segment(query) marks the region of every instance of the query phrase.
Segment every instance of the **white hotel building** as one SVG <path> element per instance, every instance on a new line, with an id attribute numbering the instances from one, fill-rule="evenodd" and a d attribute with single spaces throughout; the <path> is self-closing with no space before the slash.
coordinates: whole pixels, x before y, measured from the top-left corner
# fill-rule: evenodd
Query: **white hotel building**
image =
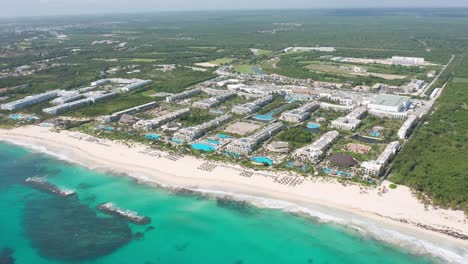
<path id="1" fill-rule="evenodd" d="M 227 151 L 238 154 L 247 155 L 251 154 L 258 145 L 262 142 L 266 140 L 276 133 L 283 129 L 284 125 L 280 122 L 275 123 L 271 124 L 265 128 L 255 134 L 248 137 L 238 139 L 234 139 L 227 147 Z"/>
<path id="2" fill-rule="evenodd" d="M 313 102 L 307 103 L 302 106 L 299 108 L 288 111 L 282 113 L 280 119 L 288 122 L 292 122 L 296 123 L 301 122 L 305 120 L 309 117 L 310 117 L 310 112 L 311 112 L 319 108 L 320 104 L 318 102 L 314 101 Z"/>
<path id="3" fill-rule="evenodd" d="M 314 163 L 318 163 L 326 150 L 330 147 L 333 142 L 338 138 L 339 134 L 337 131 L 330 131 L 321 136 L 320 138 L 311 144 L 302 148 L 296 150 L 293 155 L 296 159 L 302 161 L 306 161 Z"/>
<path id="4" fill-rule="evenodd" d="M 184 128 L 180 129 L 176 134 L 175 132 L 174 138 L 187 142 L 189 142 L 197 139 L 201 137 L 207 132 L 215 128 L 228 121 L 232 118 L 232 116 L 228 114 L 226 114 L 218 117 L 210 121 L 197 126 Z"/>

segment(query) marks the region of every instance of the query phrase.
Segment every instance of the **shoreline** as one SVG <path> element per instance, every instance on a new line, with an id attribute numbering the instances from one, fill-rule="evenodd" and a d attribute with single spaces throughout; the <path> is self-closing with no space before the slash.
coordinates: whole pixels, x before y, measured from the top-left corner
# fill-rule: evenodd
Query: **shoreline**
<path id="1" fill-rule="evenodd" d="M 175 161 L 167 158 L 160 158 L 141 153 L 146 147 L 142 146 L 129 147 L 121 143 L 109 141 L 102 144 L 72 137 L 73 131 L 51 132 L 49 128 L 30 126 L 8 130 L 0 130 L 0 139 L 24 147 L 41 151 L 69 162 L 97 170 L 130 177 L 141 183 L 177 190 L 189 190 L 207 195 L 217 194 L 229 197 L 243 197 L 249 200 L 267 200 L 276 201 L 277 205 L 252 204 L 277 209 L 285 209 L 284 206 L 296 207 L 292 212 L 302 214 L 301 210 L 312 208 L 318 212 L 339 210 L 352 220 L 343 224 L 352 226 L 353 221 L 358 223 L 369 220 L 390 230 L 395 230 L 403 235 L 408 235 L 437 245 L 449 243 L 457 248 L 461 258 L 468 256 L 468 229 L 467 220 L 462 211 L 427 208 L 415 198 L 407 187 L 399 185 L 397 189 L 388 189 L 389 182 L 382 183 L 389 191 L 382 194 L 375 188 L 363 188 L 357 185 L 343 185 L 334 179 L 329 179 L 325 181 L 307 180 L 302 184 L 292 187 L 277 183 L 271 178 L 254 173 L 251 177 L 239 176 L 239 168 L 224 167 L 219 166 L 211 171 L 203 171 L 196 168 L 207 162 L 190 156 L 185 156 Z M 464 239 L 455 237 L 458 232 Z M 442 257 L 436 253 L 432 254 L 436 257 Z"/>

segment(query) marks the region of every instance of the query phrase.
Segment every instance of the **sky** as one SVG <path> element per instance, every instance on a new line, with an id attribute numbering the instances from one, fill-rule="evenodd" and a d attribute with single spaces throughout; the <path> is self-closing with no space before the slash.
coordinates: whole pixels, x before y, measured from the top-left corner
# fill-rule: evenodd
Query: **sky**
<path id="1" fill-rule="evenodd" d="M 207 10 L 219 10 L 226 9 L 230 10 L 243 9 L 273 9 L 296 8 L 357 8 L 368 7 L 372 8 L 397 7 L 468 7 L 468 0 L 285 0 L 196 0 L 0 0 L 0 17 L 33 16 L 60 15 L 69 15 L 111 13 L 126 13 L 141 12 Z"/>

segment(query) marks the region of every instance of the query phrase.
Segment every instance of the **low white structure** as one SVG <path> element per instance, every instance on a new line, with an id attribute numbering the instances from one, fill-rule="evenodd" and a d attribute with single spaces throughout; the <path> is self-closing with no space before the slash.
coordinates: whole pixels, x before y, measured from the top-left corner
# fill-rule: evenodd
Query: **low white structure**
<path id="1" fill-rule="evenodd" d="M 392 64 L 398 65 L 411 66 L 423 65 L 425 62 L 425 58 L 411 57 L 393 56 L 391 59 Z"/>
<path id="2" fill-rule="evenodd" d="M 162 116 L 149 120 L 141 120 L 134 124 L 134 128 L 154 129 L 170 122 L 182 116 L 186 115 L 190 113 L 190 109 L 188 108 L 184 108 Z"/>
<path id="3" fill-rule="evenodd" d="M 197 126 L 184 128 L 180 129 L 176 134 L 175 132 L 174 138 L 180 140 L 187 142 L 189 142 L 197 139 L 201 137 L 207 132 L 215 128 L 228 121 L 232 118 L 232 116 L 228 114 L 226 114 L 218 117 L 210 121 Z"/>
<path id="4" fill-rule="evenodd" d="M 251 136 L 238 139 L 234 139 L 227 147 L 227 151 L 233 153 L 241 155 L 248 155 L 253 152 L 256 147 L 262 142 L 266 140 L 278 132 L 283 129 L 284 125 L 280 122 L 277 122 L 270 125 Z"/>
<path id="5" fill-rule="evenodd" d="M 289 47 L 283 50 L 285 53 L 292 52 L 308 52 L 312 51 L 329 52 L 335 52 L 336 50 L 336 48 L 332 47 Z"/>
<path id="6" fill-rule="evenodd" d="M 125 92 L 129 92 L 143 87 L 153 82 L 150 80 L 136 80 L 136 81 L 121 88 L 121 91 Z"/>
<path id="7" fill-rule="evenodd" d="M 261 107 L 273 101 L 273 96 L 269 95 L 256 100 L 252 102 L 247 103 L 240 105 L 234 106 L 232 110 L 230 110 L 234 113 L 239 114 L 250 114 L 256 111 Z"/>
<path id="8" fill-rule="evenodd" d="M 67 92 L 63 92 L 59 95 L 61 96 L 53 100 L 49 102 L 54 105 L 59 105 L 67 103 L 83 98 L 85 96 L 81 95 L 78 91 L 68 91 Z"/>
<path id="9" fill-rule="evenodd" d="M 395 141 L 390 143 L 389 143 L 385 149 L 379 156 L 376 160 L 366 161 L 362 162 L 361 166 L 361 170 L 364 175 L 379 176 L 384 172 L 384 168 L 388 165 L 399 149 L 400 145 L 399 141 Z"/>
<path id="10" fill-rule="evenodd" d="M 39 94 L 30 96 L 26 96 L 25 98 L 11 102 L 0 105 L 0 109 L 5 110 L 13 111 L 19 109 L 26 108 L 52 99 L 58 96 L 58 94 L 59 90 L 52 90 L 54 91 L 50 91 L 43 93 Z"/>
<path id="11" fill-rule="evenodd" d="M 339 112 L 348 112 L 352 111 L 354 107 L 351 105 L 340 105 L 323 102 L 320 103 L 320 108 L 324 110 L 333 110 Z"/>
<path id="12" fill-rule="evenodd" d="M 191 90 L 185 91 L 181 93 L 175 94 L 168 97 L 166 97 L 166 102 L 170 103 L 173 102 L 179 101 L 193 96 L 198 94 L 202 92 L 202 90 L 200 89 L 193 89 Z"/>
<path id="13" fill-rule="evenodd" d="M 409 97 L 394 95 L 384 94 L 380 94 L 373 100 L 368 104 L 369 112 L 370 115 L 376 116 L 384 118 L 404 119 L 408 116 L 406 111 L 410 104 L 410 99 Z"/>
<path id="14" fill-rule="evenodd" d="M 101 94 L 97 94 L 83 99 L 63 104 L 41 110 L 45 113 L 52 115 L 58 115 L 64 112 L 76 109 L 102 101 L 108 99 L 112 98 L 117 96 L 117 94 L 112 92 L 112 93 Z"/>
<path id="15" fill-rule="evenodd" d="M 230 92 L 223 95 L 216 96 L 211 98 L 196 102 L 192 104 L 192 107 L 196 108 L 205 109 L 209 109 L 218 106 L 222 103 L 226 101 L 235 96 L 235 94 L 234 92 Z"/>
<path id="16" fill-rule="evenodd" d="M 320 104 L 316 101 L 312 101 L 314 102 L 307 103 L 303 105 L 299 108 L 288 111 L 282 113 L 280 119 L 289 122 L 294 122 L 296 123 L 301 122 L 305 120 L 310 117 L 310 112 L 311 112 L 319 108 Z"/>
<path id="17" fill-rule="evenodd" d="M 374 110 L 394 112 L 401 112 L 407 109 L 410 104 L 410 98 L 405 96 L 392 95 L 388 94 L 379 94 L 375 99 L 371 101 L 368 105 L 369 110 Z"/>
<path id="18" fill-rule="evenodd" d="M 137 113 L 151 109 L 153 109 L 157 107 L 158 103 L 156 102 L 151 102 L 146 104 L 140 105 L 127 109 L 114 113 L 111 115 L 103 116 L 99 118 L 101 122 L 113 122 L 118 120 L 125 114 L 131 115 Z"/>
<path id="19" fill-rule="evenodd" d="M 330 131 L 321 136 L 320 138 L 311 144 L 302 148 L 298 149 L 293 153 L 293 157 L 298 160 L 302 161 L 306 161 L 314 163 L 318 163 L 322 157 L 324 153 L 338 137 L 339 133 L 336 131 Z"/>
<path id="20" fill-rule="evenodd" d="M 359 107 L 355 109 L 345 117 L 340 117 L 335 120 L 331 122 L 331 127 L 334 128 L 353 131 L 358 128 L 361 124 L 363 122 L 359 119 L 362 117 L 366 114 L 368 108 L 364 107 Z"/>
<path id="21" fill-rule="evenodd" d="M 290 149 L 289 143 L 280 141 L 274 141 L 266 146 L 266 149 L 271 152 L 278 153 L 288 153 Z"/>
<path id="22" fill-rule="evenodd" d="M 405 139 L 409 136 L 412 129 L 413 129 L 417 122 L 418 121 L 418 117 L 415 115 L 410 115 L 399 130 L 397 134 L 400 139 Z"/>

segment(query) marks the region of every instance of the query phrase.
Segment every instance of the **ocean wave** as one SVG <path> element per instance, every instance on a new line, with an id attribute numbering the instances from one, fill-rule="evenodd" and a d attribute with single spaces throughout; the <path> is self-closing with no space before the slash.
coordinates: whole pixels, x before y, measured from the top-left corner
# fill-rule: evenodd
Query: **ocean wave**
<path id="1" fill-rule="evenodd" d="M 5 142 L 14 145 L 26 148 L 36 152 L 48 155 L 53 157 L 61 161 L 64 161 L 69 163 L 76 164 L 82 166 L 84 166 L 90 168 L 83 163 L 71 158 L 68 156 L 48 149 L 44 146 L 39 145 L 25 142 L 26 141 L 16 141 L 18 140 L 0 138 L 0 142 Z"/>
<path id="2" fill-rule="evenodd" d="M 402 248 L 416 255 L 427 256 L 438 259 L 444 263 L 464 263 L 468 257 L 468 250 L 458 247 L 454 245 L 449 248 L 438 245 L 432 242 L 404 234 L 398 231 L 390 229 L 371 221 L 360 219 L 360 217 L 347 215 L 351 217 L 335 216 L 330 213 L 326 213 L 313 209 L 285 201 L 251 195 L 226 192 L 214 190 L 184 188 L 206 197 L 228 199 L 240 202 L 246 202 L 256 207 L 279 210 L 296 215 L 312 219 L 320 223 L 329 224 L 335 224 L 352 230 L 362 236 Z"/>
<path id="3" fill-rule="evenodd" d="M 251 195 L 228 192 L 223 191 L 194 188 L 189 188 L 172 185 L 163 184 L 151 178 L 141 174 L 124 174 L 140 183 L 178 192 L 189 192 L 209 198 L 215 198 L 229 199 L 233 201 L 246 202 L 256 207 L 261 208 L 274 209 L 312 219 L 318 223 L 329 224 L 336 224 L 345 228 L 350 229 L 362 236 L 369 238 L 405 249 L 414 254 L 430 256 L 440 260 L 444 263 L 464 263 L 468 256 L 468 250 L 454 245 L 449 247 L 436 244 L 436 243 L 404 234 L 398 231 L 384 227 L 376 222 L 368 221 L 354 215 L 348 213 L 340 212 L 341 216 L 336 216 L 331 213 L 326 213 L 317 209 L 313 209 L 285 201 Z M 71 158 L 69 156 L 52 151 L 43 146 L 9 139 L 0 139 L 2 141 L 12 144 L 30 149 L 51 156 L 60 160 L 92 169 L 98 169 Z M 109 170 L 106 171 L 113 174 L 122 174 Z M 347 214 L 347 218 L 342 214 Z"/>

